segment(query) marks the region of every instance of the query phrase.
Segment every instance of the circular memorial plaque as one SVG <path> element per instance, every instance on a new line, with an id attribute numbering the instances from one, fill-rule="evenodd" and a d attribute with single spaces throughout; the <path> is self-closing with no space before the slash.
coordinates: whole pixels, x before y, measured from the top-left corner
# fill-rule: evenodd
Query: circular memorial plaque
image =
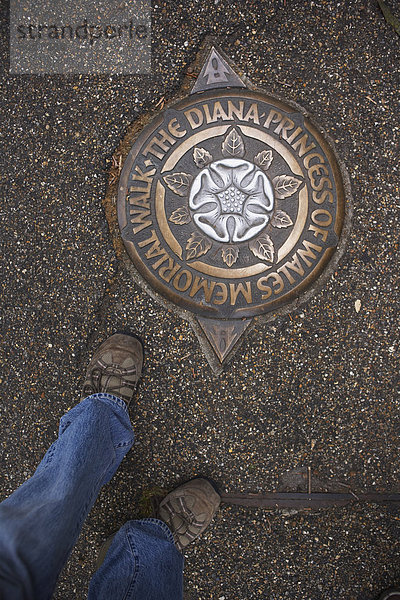
<path id="1" fill-rule="evenodd" d="M 121 233 L 127 251 L 136 268 L 152 287 L 170 301 L 201 317 L 234 320 L 264 314 L 290 303 L 314 283 L 328 263 L 339 241 L 344 219 L 344 187 L 340 169 L 332 149 L 326 139 L 310 120 L 293 107 L 265 94 L 245 89 L 224 88 L 202 93 L 196 93 L 168 108 L 144 129 L 134 143 L 124 165 L 119 184 L 118 215 Z"/>

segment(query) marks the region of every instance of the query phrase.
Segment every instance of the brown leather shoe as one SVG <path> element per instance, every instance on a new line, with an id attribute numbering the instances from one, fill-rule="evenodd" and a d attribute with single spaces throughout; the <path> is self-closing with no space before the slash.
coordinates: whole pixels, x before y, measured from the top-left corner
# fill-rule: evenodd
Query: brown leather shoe
<path id="1" fill-rule="evenodd" d="M 390 588 L 382 593 L 379 597 L 378 600 L 400 600 L 400 589 L 398 588 Z"/>
<path id="2" fill-rule="evenodd" d="M 82 398 L 95 393 L 108 393 L 124 400 L 128 406 L 134 394 L 142 371 L 143 361 L 143 347 L 141 341 L 134 336 L 121 334 L 114 334 L 101 344 L 95 352 L 87 370 L 82 392 Z"/>
<path id="3" fill-rule="evenodd" d="M 202 478 L 196 478 L 178 487 L 170 493 L 160 502 L 157 513 L 157 517 L 166 523 L 169 527 L 173 534 L 176 547 L 181 550 L 205 531 L 216 513 L 220 503 L 220 497 L 210 482 Z"/>

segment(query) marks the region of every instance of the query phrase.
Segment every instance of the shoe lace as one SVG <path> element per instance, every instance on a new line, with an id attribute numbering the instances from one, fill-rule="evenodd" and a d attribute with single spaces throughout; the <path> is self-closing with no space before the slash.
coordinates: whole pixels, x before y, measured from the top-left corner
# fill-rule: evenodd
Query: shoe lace
<path id="1" fill-rule="evenodd" d="M 196 516 L 188 507 L 184 497 L 180 497 L 176 499 L 179 507 L 174 507 L 169 500 L 163 504 L 163 508 L 167 511 L 168 515 L 165 521 L 172 531 L 175 543 L 179 549 L 183 549 L 179 539 L 185 536 L 192 540 L 199 534 L 192 531 L 196 529 L 200 532 L 204 524 L 204 521 L 199 521 Z M 179 527 L 175 530 L 173 519 L 178 514 L 182 522 Z"/>
<path id="2" fill-rule="evenodd" d="M 124 388 L 134 391 L 136 390 L 137 384 L 125 378 L 129 372 L 129 376 L 136 375 L 136 366 L 133 366 L 128 369 L 123 368 L 116 364 L 112 363 L 103 367 L 97 367 L 93 368 L 89 375 L 89 381 L 86 382 L 83 389 L 84 394 L 90 395 L 91 394 L 107 391 L 107 393 L 113 394 L 125 400 L 130 400 L 129 396 L 121 393 L 121 389 Z M 115 381 L 111 383 L 113 379 Z"/>

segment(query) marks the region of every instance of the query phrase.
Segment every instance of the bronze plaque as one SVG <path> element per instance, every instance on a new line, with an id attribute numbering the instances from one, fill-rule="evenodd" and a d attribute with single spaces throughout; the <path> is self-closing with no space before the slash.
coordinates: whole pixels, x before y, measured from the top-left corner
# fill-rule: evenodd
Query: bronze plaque
<path id="1" fill-rule="evenodd" d="M 250 90 L 213 47 L 190 95 L 167 108 L 143 129 L 132 146 L 121 173 L 118 200 L 118 219 L 123 242 L 133 264 L 150 286 L 169 301 L 193 315 L 214 351 L 220 363 L 224 362 L 253 318 L 287 306 L 313 285 L 332 258 L 342 233 L 345 213 L 345 195 L 342 171 L 331 146 L 313 122 L 298 108 L 259 91 Z"/>

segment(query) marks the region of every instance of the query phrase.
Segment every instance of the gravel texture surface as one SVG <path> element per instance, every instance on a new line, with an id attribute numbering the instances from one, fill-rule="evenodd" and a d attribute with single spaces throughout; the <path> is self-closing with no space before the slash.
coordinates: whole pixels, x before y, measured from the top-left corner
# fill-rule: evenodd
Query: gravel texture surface
<path id="1" fill-rule="evenodd" d="M 6 497 L 32 473 L 56 434 L 60 416 L 78 401 L 85 368 L 93 348 L 115 330 L 128 329 L 143 336 L 146 350 L 145 372 L 132 414 L 137 442 L 110 484 L 103 489 L 60 580 L 54 598 L 60 600 L 85 598 L 99 544 L 128 518 L 138 516 L 140 495 L 156 485 L 168 489 L 196 474 L 211 476 L 224 491 L 252 492 L 285 489 L 284 472 L 310 466 L 316 477 L 354 491 L 400 491 L 399 428 L 399 246 L 400 38 L 385 20 L 375 0 L 242 2 L 219 0 L 210 3 L 153 1 L 153 72 L 151 76 L 21 76 L 8 74 L 8 12 L 3 6 L 1 84 L 3 117 L 1 133 L 2 187 L 1 222 L 2 278 L 0 376 L 1 389 L 2 497 Z M 156 303 L 130 280 L 114 252 L 102 204 L 114 152 L 131 122 L 140 114 L 175 94 L 206 35 L 214 35 L 221 47 L 255 84 L 293 100 L 311 112 L 331 136 L 350 174 L 354 203 L 353 227 L 345 256 L 323 290 L 296 312 L 267 325 L 256 326 L 222 376 L 214 377 L 189 325 Z M 185 552 L 185 599 L 190 600 L 373 600 L 383 588 L 400 582 L 400 514 L 391 507 L 356 504 L 342 508 L 308 512 L 270 511 L 223 505 L 209 531 Z M 389 6 L 400 18 L 399 5 L 393 0 Z"/>

